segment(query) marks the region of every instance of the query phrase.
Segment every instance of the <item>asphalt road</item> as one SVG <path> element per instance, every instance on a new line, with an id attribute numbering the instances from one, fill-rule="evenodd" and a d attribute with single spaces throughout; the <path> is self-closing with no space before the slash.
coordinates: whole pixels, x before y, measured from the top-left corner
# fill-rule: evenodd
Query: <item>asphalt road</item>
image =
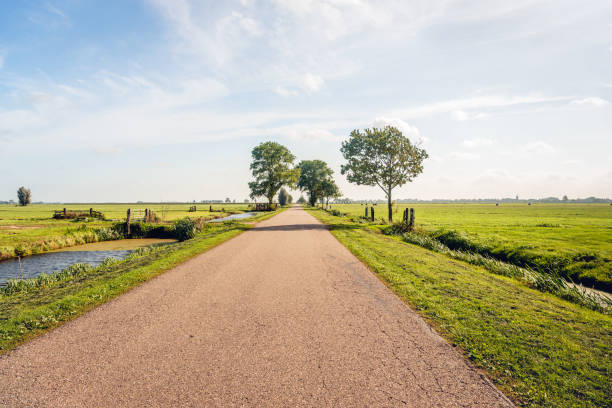
<path id="1" fill-rule="evenodd" d="M 295 207 L 263 222 L 249 231 L 193 259 L 74 320 L 0 357 L 0 407 L 223 407 L 230 406 L 307 407 L 383 407 L 390 406 L 429 407 L 507 407 L 513 405 L 483 376 L 468 365 L 460 354 L 436 334 L 417 314 L 404 304 L 326 230 L 324 226 L 300 208 Z"/>

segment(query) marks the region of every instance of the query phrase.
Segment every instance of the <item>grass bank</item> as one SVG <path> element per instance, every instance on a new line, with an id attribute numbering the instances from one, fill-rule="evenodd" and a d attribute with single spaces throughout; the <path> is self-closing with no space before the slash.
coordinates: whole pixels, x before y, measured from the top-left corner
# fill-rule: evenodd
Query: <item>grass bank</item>
<path id="1" fill-rule="evenodd" d="M 249 229 L 253 225 L 234 222 L 225 222 L 217 224 L 207 224 L 203 231 L 194 238 L 180 243 L 151 250 L 144 250 L 122 261 L 116 262 L 107 262 L 98 268 L 76 267 L 51 275 L 16 282 L 0 292 L 0 354 L 28 340 L 68 321 L 162 273 L 224 242 Z M 264 213 L 249 219 L 249 223 L 269 218 L 280 212 Z"/>
<path id="2" fill-rule="evenodd" d="M 23 207 L 19 206 L 0 204 L 0 260 L 9 259 L 19 256 L 26 256 L 78 245 L 122 238 L 115 227 L 117 222 L 125 221 L 127 208 L 148 208 L 155 212 L 163 223 L 153 225 L 162 228 L 171 227 L 173 222 L 185 217 L 207 220 L 224 217 L 233 213 L 247 212 L 249 208 L 247 204 L 196 204 L 196 211 L 190 211 L 191 204 L 153 204 L 134 203 L 130 204 L 34 204 Z M 70 211 L 78 209 L 82 211 L 92 208 L 103 213 L 106 219 L 89 218 L 81 220 L 75 220 L 53 219 L 54 211 L 65 207 Z"/>
<path id="3" fill-rule="evenodd" d="M 404 208 L 410 207 L 415 209 L 417 226 L 453 250 L 467 250 L 519 266 L 555 274 L 590 287 L 612 292 L 612 206 L 605 204 L 514 204 L 503 203 L 498 206 L 494 204 L 401 204 L 394 207 L 394 220 L 399 222 Z M 366 206 L 355 204 L 333 204 L 332 208 L 355 217 L 364 215 Z M 387 208 L 383 204 L 375 207 L 376 220 L 387 220 Z"/>
<path id="4" fill-rule="evenodd" d="M 354 254 L 372 269 L 388 287 L 433 325 L 451 343 L 457 345 L 476 366 L 486 371 L 489 378 L 519 405 L 534 407 L 607 407 L 612 399 L 612 317 L 532 289 L 513 279 L 492 274 L 480 267 L 471 265 L 402 241 L 399 237 L 384 236 L 377 227 L 358 223 L 317 210 L 308 211 L 330 227 L 332 234 Z"/>

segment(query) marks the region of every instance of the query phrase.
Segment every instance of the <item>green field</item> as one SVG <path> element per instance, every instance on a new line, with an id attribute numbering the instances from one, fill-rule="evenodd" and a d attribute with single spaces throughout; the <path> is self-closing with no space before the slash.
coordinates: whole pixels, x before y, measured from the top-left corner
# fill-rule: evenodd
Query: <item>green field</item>
<path id="1" fill-rule="evenodd" d="M 604 204 L 507 204 L 492 204 L 402 204 L 394 207 L 394 221 L 400 221 L 404 208 L 414 208 L 416 225 L 427 233 L 453 230 L 458 232 L 470 243 L 485 250 L 486 254 L 497 257 L 505 261 L 536 269 L 550 270 L 580 283 L 610 291 L 612 287 L 612 206 Z M 335 204 L 331 207 L 355 217 L 364 216 L 365 206 L 357 204 Z M 387 220 L 387 205 L 374 205 L 376 219 Z"/>
<path id="2" fill-rule="evenodd" d="M 333 215 L 324 211 L 311 209 L 310 213 L 329 226 L 333 235 L 372 270 L 393 291 L 429 322 L 452 344 L 457 346 L 478 367 L 486 371 L 488 377 L 520 406 L 539 407 L 609 407 L 612 400 L 612 317 L 535 290 L 513 279 L 493 274 L 481 267 L 471 265 L 402 241 L 400 236 L 382 235 L 380 226 Z M 437 211 L 444 211 L 446 206 L 441 206 Z"/>
<path id="3" fill-rule="evenodd" d="M 136 204 L 34 204 L 23 207 L 12 205 L 0 205 L 0 260 L 13 257 L 15 247 L 23 247 L 26 254 L 41 252 L 97 240 L 92 232 L 95 228 L 111 227 L 115 222 L 125 220 L 127 209 L 141 209 L 148 208 L 157 214 L 163 222 L 170 222 L 185 217 L 210 219 L 248 210 L 248 204 L 212 204 L 213 212 L 209 212 L 211 204 Z M 92 208 L 103 213 L 107 220 L 90 219 L 86 220 L 57 220 L 52 218 L 54 210 L 60 210 L 64 208 L 71 210 L 88 210 Z M 196 205 L 197 212 L 188 212 L 191 205 Z"/>

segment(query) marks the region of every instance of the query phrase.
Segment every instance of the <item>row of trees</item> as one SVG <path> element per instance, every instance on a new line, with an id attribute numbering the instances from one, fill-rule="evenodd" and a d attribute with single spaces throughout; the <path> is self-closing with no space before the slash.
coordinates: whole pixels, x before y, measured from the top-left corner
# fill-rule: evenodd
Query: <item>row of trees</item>
<path id="1" fill-rule="evenodd" d="M 425 150 L 414 144 L 395 127 L 387 126 L 386 127 L 352 131 L 348 140 L 343 142 L 340 149 L 346 161 L 341 167 L 341 173 L 346 176 L 348 181 L 357 185 L 378 186 L 385 192 L 388 205 L 388 219 L 392 221 L 392 190 L 410 182 L 423 171 L 423 162 L 428 156 Z M 253 161 L 250 167 L 254 178 L 249 184 L 252 199 L 263 196 L 271 203 L 279 190 L 284 186 L 298 188 L 308 193 L 310 205 L 314 205 L 318 200 L 329 202 L 330 198 L 340 197 L 340 191 L 333 178 L 333 170 L 322 160 L 305 160 L 294 166 L 295 156 L 285 147 L 275 142 L 265 142 L 255 147 L 252 152 Z"/>
<path id="2" fill-rule="evenodd" d="M 293 200 L 283 186 L 297 188 L 308 193 L 310 205 L 314 205 L 319 200 L 328 200 L 340 196 L 340 191 L 333 178 L 333 170 L 322 160 L 305 160 L 294 166 L 295 157 L 286 147 L 274 142 L 265 142 L 255 147 L 252 151 L 253 160 L 250 167 L 254 180 L 248 184 L 251 191 L 251 198 L 264 196 L 271 205 L 278 191 L 279 203 L 283 205 Z"/>

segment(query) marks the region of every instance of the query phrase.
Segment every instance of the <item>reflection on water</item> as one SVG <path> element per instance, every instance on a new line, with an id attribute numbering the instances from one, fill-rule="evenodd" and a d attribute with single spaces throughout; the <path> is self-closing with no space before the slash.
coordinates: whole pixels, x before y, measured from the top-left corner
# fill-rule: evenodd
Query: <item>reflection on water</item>
<path id="1" fill-rule="evenodd" d="M 208 221 L 209 222 L 219 222 L 231 220 L 242 219 L 251 217 L 257 214 L 252 212 L 246 212 L 248 213 L 244 213 L 232 214 L 226 217 L 216 219 Z"/>
<path id="2" fill-rule="evenodd" d="M 76 251 L 54 252 L 39 254 L 26 257 L 21 259 L 21 264 L 23 271 L 23 278 L 30 278 L 35 277 L 43 273 L 50 273 L 64 269 L 76 263 L 87 263 L 93 266 L 99 265 L 107 258 L 122 259 L 132 252 L 131 250 L 110 250 L 106 251 Z M 18 259 L 9 259 L 11 260 L 0 261 L 0 285 L 13 278 L 18 278 L 22 277 L 19 266 Z"/>

